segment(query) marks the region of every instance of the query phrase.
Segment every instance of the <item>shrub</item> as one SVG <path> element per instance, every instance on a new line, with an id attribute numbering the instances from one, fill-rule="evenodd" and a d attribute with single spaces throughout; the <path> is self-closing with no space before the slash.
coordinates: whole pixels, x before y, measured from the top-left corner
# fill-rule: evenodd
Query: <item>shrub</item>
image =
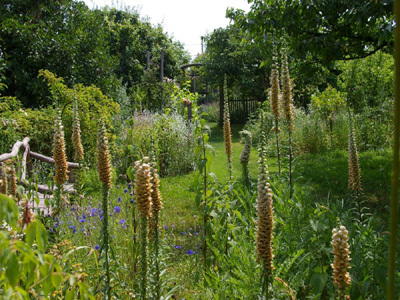
<path id="1" fill-rule="evenodd" d="M 210 102 L 212 103 L 203 104 L 201 105 L 200 112 L 205 113 L 203 116 L 203 120 L 204 119 L 208 122 L 219 122 L 219 116 L 220 112 L 219 107 L 219 103 L 217 102 Z"/>
<path id="2" fill-rule="evenodd" d="M 161 176 L 173 176 L 186 173 L 194 169 L 194 147 L 195 141 L 193 133 L 193 126 L 185 121 L 183 117 L 176 112 L 165 114 L 144 112 L 135 112 L 131 119 L 126 124 L 127 128 L 121 130 L 121 134 L 116 142 L 118 151 L 114 161 L 118 170 L 118 174 L 126 174 L 127 169 L 133 166 L 133 162 L 144 156 L 152 157 L 155 156 L 158 164 Z"/>

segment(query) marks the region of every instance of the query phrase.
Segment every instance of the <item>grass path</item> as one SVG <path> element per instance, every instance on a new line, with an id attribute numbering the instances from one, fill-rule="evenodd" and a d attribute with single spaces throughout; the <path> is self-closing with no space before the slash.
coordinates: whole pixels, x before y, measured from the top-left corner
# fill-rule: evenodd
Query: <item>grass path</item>
<path id="1" fill-rule="evenodd" d="M 200 213 L 197 208 L 195 202 L 196 193 L 192 186 L 194 179 L 198 171 L 194 171 L 189 174 L 175 177 L 166 177 L 161 179 L 160 188 L 164 199 L 163 222 L 167 225 L 175 225 L 178 229 L 182 226 L 190 226 L 194 224 L 197 218 L 196 218 Z M 222 127 L 221 129 L 216 122 L 209 124 L 211 131 L 209 142 L 216 152 L 211 163 L 211 168 L 210 172 L 214 173 L 220 183 L 224 183 L 228 178 L 227 158 L 225 152 Z M 241 167 L 239 161 L 240 154 L 244 146 L 240 142 L 240 131 L 244 125 L 232 125 L 232 131 L 233 170 L 232 175 L 234 180 L 240 180 L 241 174 Z M 253 182 L 256 180 L 258 172 L 258 157 L 257 150 L 254 146 L 250 155 L 249 172 Z M 277 171 L 276 167 L 273 162 L 270 167 L 270 172 L 273 173 Z"/>

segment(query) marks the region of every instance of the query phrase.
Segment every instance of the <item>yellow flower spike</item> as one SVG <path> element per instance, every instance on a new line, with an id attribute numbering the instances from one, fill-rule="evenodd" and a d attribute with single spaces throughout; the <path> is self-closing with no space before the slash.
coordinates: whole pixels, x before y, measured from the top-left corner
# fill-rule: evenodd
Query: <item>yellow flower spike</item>
<path id="1" fill-rule="evenodd" d="M 15 173 L 15 171 L 13 167 L 11 167 L 9 171 L 10 183 L 10 194 L 12 197 L 16 197 L 17 195 L 17 179 Z"/>
<path id="2" fill-rule="evenodd" d="M 273 258 L 273 250 L 272 246 L 273 232 L 273 224 L 274 220 L 273 213 L 273 195 L 268 180 L 269 180 L 266 162 L 264 157 L 261 157 L 259 161 L 258 191 L 257 204 L 257 212 L 258 216 L 257 225 L 257 254 L 258 260 L 262 260 L 268 276 L 271 275 L 273 268 L 272 262 Z"/>
<path id="3" fill-rule="evenodd" d="M 292 86 L 291 79 L 289 74 L 288 59 L 287 55 L 286 50 L 283 51 L 282 60 L 282 100 L 281 98 L 283 109 L 284 115 L 289 125 L 289 130 L 293 130 L 293 109 L 292 90 Z"/>
<path id="4" fill-rule="evenodd" d="M 55 162 L 55 175 L 54 180 L 57 185 L 63 185 L 68 178 L 67 174 L 68 172 L 68 168 L 65 150 L 65 144 L 64 133 L 62 124 L 60 116 L 58 115 L 55 120 L 54 140 L 53 151 L 53 158 Z"/>
<path id="5" fill-rule="evenodd" d="M 159 188 L 159 177 L 157 171 L 157 170 L 154 165 L 150 168 L 152 181 L 151 183 L 152 185 L 152 193 L 151 197 L 152 201 L 152 215 L 158 214 L 160 211 L 162 207 L 162 199 L 161 194 Z"/>
<path id="6" fill-rule="evenodd" d="M 104 123 L 100 120 L 97 137 L 97 164 L 100 181 L 104 184 L 111 188 L 111 164 L 107 138 L 106 131 Z"/>
<path id="7" fill-rule="evenodd" d="M 144 162 L 149 160 L 144 157 L 143 162 L 137 161 L 135 162 L 136 174 L 136 193 L 138 210 L 142 216 L 151 217 L 151 212 L 152 198 L 151 200 L 152 192 L 152 186 L 151 181 L 152 181 L 150 169 L 150 165 Z"/>
<path id="8" fill-rule="evenodd" d="M 1 180 L 0 193 L 2 193 L 6 195 L 7 195 L 8 187 L 7 189 L 8 182 L 7 177 L 3 168 L 3 172 Z"/>
<path id="9" fill-rule="evenodd" d="M 331 243 L 333 247 L 334 261 L 331 265 L 333 269 L 333 276 L 334 284 L 340 293 L 341 297 L 345 299 L 345 291 L 347 287 L 351 284 L 351 277 L 348 271 L 350 267 L 349 262 L 351 259 L 349 255 L 350 253 L 348 242 L 348 232 L 345 226 L 341 226 L 332 230 L 332 241 Z"/>
<path id="10" fill-rule="evenodd" d="M 84 152 L 83 147 L 81 141 L 81 134 L 79 116 L 79 112 L 78 105 L 77 101 L 74 101 L 72 113 L 72 141 L 74 148 L 74 157 L 75 161 L 79 162 L 83 160 L 84 158 Z"/>
<path id="11" fill-rule="evenodd" d="M 230 116 L 228 99 L 227 82 L 226 76 L 225 74 L 224 85 L 224 107 L 223 118 L 224 116 L 223 123 L 223 128 L 225 147 L 225 151 L 228 157 L 228 163 L 232 163 L 232 148 L 231 135 Z"/>
<path id="12" fill-rule="evenodd" d="M 279 105 L 279 95 L 280 91 L 279 82 L 279 74 L 277 68 L 276 59 L 275 55 L 273 58 L 274 62 L 272 68 L 270 78 L 270 86 L 271 84 L 270 93 L 270 100 L 271 110 L 274 115 L 279 118 L 280 114 Z"/>

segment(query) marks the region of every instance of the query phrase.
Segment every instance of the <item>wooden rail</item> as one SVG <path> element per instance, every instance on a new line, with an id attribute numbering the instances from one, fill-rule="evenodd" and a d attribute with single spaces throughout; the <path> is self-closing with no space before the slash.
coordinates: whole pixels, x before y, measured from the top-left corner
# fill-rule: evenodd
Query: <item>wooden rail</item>
<path id="1" fill-rule="evenodd" d="M 18 141 L 15 143 L 10 153 L 0 154 L 0 164 L 10 159 L 17 157 L 20 149 L 24 149 L 23 152 L 21 165 L 22 169 L 22 172 L 20 180 L 20 184 L 26 187 L 27 185 L 27 174 L 29 178 L 34 178 L 33 174 L 34 166 L 32 158 L 37 160 L 55 165 L 55 162 L 53 158 L 31 151 L 30 152 L 29 141 L 30 141 L 29 137 L 25 137 L 22 142 Z M 80 165 L 78 163 L 68 162 L 67 163 L 69 171 L 69 182 L 74 182 L 74 169 L 79 169 Z M 37 184 L 38 192 L 48 194 L 52 194 L 53 190 L 46 185 Z M 74 193 L 76 191 L 67 187 L 65 190 L 68 192 Z"/>

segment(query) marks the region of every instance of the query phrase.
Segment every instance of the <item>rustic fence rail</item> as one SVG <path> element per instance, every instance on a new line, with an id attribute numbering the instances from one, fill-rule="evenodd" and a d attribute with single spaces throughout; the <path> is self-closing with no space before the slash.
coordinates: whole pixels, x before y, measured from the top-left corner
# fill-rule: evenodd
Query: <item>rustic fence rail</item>
<path id="1" fill-rule="evenodd" d="M 30 137 L 25 137 L 22 142 L 18 141 L 14 144 L 10 153 L 0 154 L 0 164 L 2 164 L 6 161 L 17 157 L 21 149 L 23 151 L 21 163 L 19 167 L 21 168 L 21 175 L 19 179 L 20 184 L 26 187 L 28 179 L 34 180 L 34 164 L 32 158 L 46 163 L 55 164 L 55 162 L 53 158 L 31 151 L 29 145 Z M 73 184 L 74 180 L 74 169 L 80 169 L 79 163 L 67 162 L 69 171 L 69 177 L 68 182 Z M 52 194 L 53 190 L 46 185 L 36 183 L 37 185 L 38 192 L 46 194 Z M 68 185 L 64 191 L 71 192 L 75 191 Z"/>
<path id="2" fill-rule="evenodd" d="M 246 123 L 247 120 L 250 114 L 255 112 L 259 106 L 260 101 L 256 99 L 240 99 L 234 98 L 228 100 L 230 116 L 231 123 L 242 124 Z"/>

